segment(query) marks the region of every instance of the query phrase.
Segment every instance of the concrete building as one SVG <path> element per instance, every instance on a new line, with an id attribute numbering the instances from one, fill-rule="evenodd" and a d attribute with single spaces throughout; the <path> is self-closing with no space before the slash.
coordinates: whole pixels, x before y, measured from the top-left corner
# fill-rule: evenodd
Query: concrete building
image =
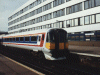
<path id="1" fill-rule="evenodd" d="M 62 28 L 66 30 L 69 34 L 69 40 L 89 41 L 93 40 L 100 40 L 99 37 L 100 39 L 100 0 L 29 0 L 29 1 L 16 10 L 9 16 L 8 21 L 8 27 L 9 25 L 8 31 L 9 29 L 8 33 L 10 34 L 24 32 L 28 31 L 32 31 L 40 29 L 51 28 Z"/>

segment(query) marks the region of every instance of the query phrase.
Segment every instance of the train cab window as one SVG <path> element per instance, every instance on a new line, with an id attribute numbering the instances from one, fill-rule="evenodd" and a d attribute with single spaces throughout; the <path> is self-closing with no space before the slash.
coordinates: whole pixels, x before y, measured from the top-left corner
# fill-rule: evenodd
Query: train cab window
<path id="1" fill-rule="evenodd" d="M 47 33 L 47 37 L 46 42 L 50 42 L 50 37 L 49 33 Z"/>
<path id="2" fill-rule="evenodd" d="M 50 42 L 55 42 L 55 38 L 54 33 L 50 33 Z"/>
<path id="3" fill-rule="evenodd" d="M 16 41 L 19 41 L 19 37 L 18 38 L 17 36 Z"/>
<path id="4" fill-rule="evenodd" d="M 37 36 L 31 36 L 31 41 L 37 41 Z"/>
<path id="5" fill-rule="evenodd" d="M 25 41 L 29 41 L 29 37 L 25 37 Z"/>
<path id="6" fill-rule="evenodd" d="M 20 37 L 20 41 L 24 41 L 24 37 Z"/>
<path id="7" fill-rule="evenodd" d="M 60 30 L 59 35 L 59 42 L 64 42 L 64 36 L 65 36 L 64 32 L 61 32 Z"/>

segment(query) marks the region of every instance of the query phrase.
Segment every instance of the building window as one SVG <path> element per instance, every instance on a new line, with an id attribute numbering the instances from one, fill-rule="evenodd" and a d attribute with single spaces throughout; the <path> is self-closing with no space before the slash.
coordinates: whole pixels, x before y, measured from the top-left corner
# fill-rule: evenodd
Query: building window
<path id="1" fill-rule="evenodd" d="M 89 16 L 86 16 L 85 19 L 85 24 L 89 24 L 90 23 L 89 19 Z"/>
<path id="2" fill-rule="evenodd" d="M 85 4 L 84 9 L 94 8 L 92 7 L 100 6 L 100 0 L 87 0 L 86 2 L 85 0 L 84 6 Z"/>
<path id="3" fill-rule="evenodd" d="M 75 20 L 75 26 L 78 26 L 78 20 L 79 22 L 78 18 L 76 19 Z"/>
<path id="4" fill-rule="evenodd" d="M 83 25 L 84 23 L 84 18 L 81 17 L 79 21 L 81 22 L 79 22 L 80 24 L 78 25 Z"/>
<path id="5" fill-rule="evenodd" d="M 79 11 L 78 10 L 78 5 L 75 5 L 75 12 Z"/>
<path id="6" fill-rule="evenodd" d="M 75 5 L 74 5 L 66 8 L 66 14 L 69 14 L 74 13 L 80 11 L 82 11 L 82 3 L 80 3 Z"/>
<path id="7" fill-rule="evenodd" d="M 70 27 L 70 21 L 68 19 L 66 22 L 66 26 L 67 28 Z"/>
<path id="8" fill-rule="evenodd" d="M 100 0 L 95 0 L 96 6 L 99 6 L 100 4 Z"/>
<path id="9" fill-rule="evenodd" d="M 73 28 L 74 24 L 74 19 L 72 19 L 71 21 L 71 25 Z"/>
<path id="10" fill-rule="evenodd" d="M 100 14 L 96 14 L 96 23 L 100 22 Z"/>
<path id="11" fill-rule="evenodd" d="M 66 0 L 66 2 L 67 2 L 72 0 Z"/>
<path id="12" fill-rule="evenodd" d="M 95 23 L 95 15 L 91 15 L 92 22 L 90 23 Z"/>

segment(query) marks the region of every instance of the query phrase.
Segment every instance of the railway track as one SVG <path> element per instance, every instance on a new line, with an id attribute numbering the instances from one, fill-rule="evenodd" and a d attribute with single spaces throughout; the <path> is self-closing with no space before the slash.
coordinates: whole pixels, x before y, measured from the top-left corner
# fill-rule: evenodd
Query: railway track
<path id="1" fill-rule="evenodd" d="M 15 50 L 9 47 L 1 47 L 3 48 L 0 47 L 1 48 L 0 52 L 4 55 L 5 55 L 17 61 L 30 67 L 45 74 L 50 75 L 93 75 L 96 73 L 92 72 L 92 73 L 89 71 L 85 71 L 87 70 L 81 69 L 83 68 L 78 66 L 81 66 L 79 64 L 75 65 L 77 64 L 71 64 L 69 65 L 66 60 L 58 61 L 52 61 L 42 60 L 38 58 L 33 56 L 32 54 L 27 51 L 24 51 L 15 49 Z"/>

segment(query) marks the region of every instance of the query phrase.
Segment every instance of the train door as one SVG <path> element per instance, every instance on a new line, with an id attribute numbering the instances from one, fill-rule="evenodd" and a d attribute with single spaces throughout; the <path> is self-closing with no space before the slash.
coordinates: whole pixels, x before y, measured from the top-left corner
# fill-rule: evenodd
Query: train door
<path id="1" fill-rule="evenodd" d="M 55 40 L 55 49 L 58 50 L 62 50 L 66 49 L 67 36 L 67 32 L 63 30 L 58 29 L 57 31 L 56 29 Z"/>
<path id="2" fill-rule="evenodd" d="M 40 45 L 41 40 L 41 36 L 37 36 L 37 44 Z"/>

